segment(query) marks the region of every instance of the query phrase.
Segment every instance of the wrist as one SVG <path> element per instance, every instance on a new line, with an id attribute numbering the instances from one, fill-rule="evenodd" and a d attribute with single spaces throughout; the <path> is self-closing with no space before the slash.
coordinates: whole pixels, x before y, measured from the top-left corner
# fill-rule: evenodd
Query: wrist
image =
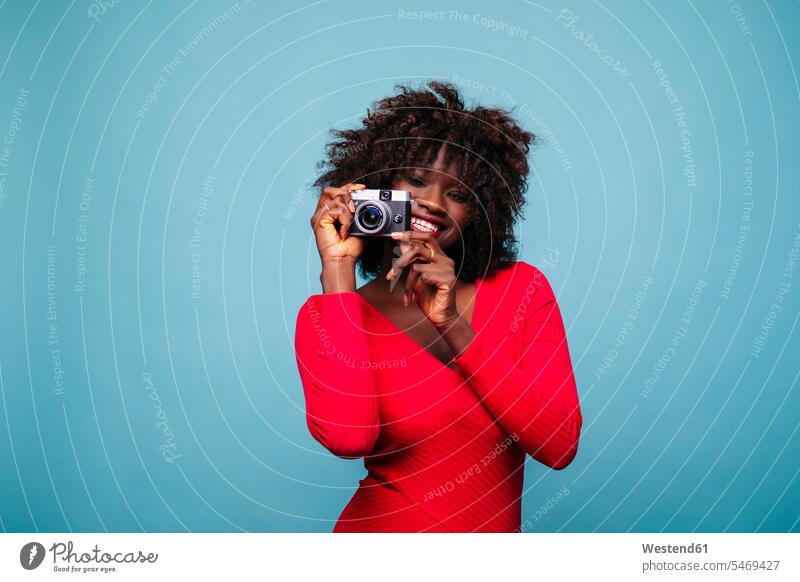
<path id="1" fill-rule="evenodd" d="M 339 257 L 335 258 L 323 259 L 322 269 L 320 276 L 320 280 L 324 293 L 337 293 L 355 291 L 356 287 L 355 269 L 356 259 L 351 257 Z"/>
<path id="2" fill-rule="evenodd" d="M 436 327 L 442 337 L 448 344 L 453 354 L 454 359 L 464 352 L 475 336 L 475 332 L 472 327 L 462 316 L 458 315 L 455 319 L 449 321 L 445 324 L 438 324 Z"/>
<path id="3" fill-rule="evenodd" d="M 444 317 L 441 321 L 436 322 L 432 322 L 434 326 L 439 332 L 441 334 L 454 327 L 461 325 L 461 321 L 464 321 L 460 313 L 456 311 L 452 316 L 448 316 Z"/>

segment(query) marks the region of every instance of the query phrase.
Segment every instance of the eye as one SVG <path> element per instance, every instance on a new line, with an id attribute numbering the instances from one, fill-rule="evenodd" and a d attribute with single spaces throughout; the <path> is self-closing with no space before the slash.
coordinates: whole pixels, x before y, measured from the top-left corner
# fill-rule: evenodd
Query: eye
<path id="1" fill-rule="evenodd" d="M 416 176 L 412 175 L 408 175 L 404 177 L 405 181 L 413 186 L 418 187 L 423 187 L 424 185 L 424 181 L 420 178 Z"/>
<path id="2" fill-rule="evenodd" d="M 448 194 L 452 197 L 452 198 L 459 202 L 467 202 L 469 198 L 465 193 L 458 191 L 453 191 Z"/>

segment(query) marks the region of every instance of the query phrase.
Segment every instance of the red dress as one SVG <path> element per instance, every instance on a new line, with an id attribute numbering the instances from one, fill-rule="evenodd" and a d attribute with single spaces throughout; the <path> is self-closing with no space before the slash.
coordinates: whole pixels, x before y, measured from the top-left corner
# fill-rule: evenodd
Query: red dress
<path id="1" fill-rule="evenodd" d="M 356 292 L 312 295 L 298 310 L 295 347 L 305 399 L 307 424 L 312 436 L 334 455 L 349 459 L 363 457 L 367 474 L 338 519 L 334 532 L 512 532 L 520 528 L 524 462 L 527 455 L 556 470 L 566 467 L 577 453 L 582 417 L 560 310 L 548 281 L 536 267 L 520 261 L 477 283 L 472 325 L 476 335 L 450 368 L 438 360 Z"/>

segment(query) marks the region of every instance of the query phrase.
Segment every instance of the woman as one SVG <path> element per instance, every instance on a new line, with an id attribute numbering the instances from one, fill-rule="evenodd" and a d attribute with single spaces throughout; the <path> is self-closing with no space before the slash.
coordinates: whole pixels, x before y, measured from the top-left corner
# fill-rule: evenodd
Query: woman
<path id="1" fill-rule="evenodd" d="M 324 188 L 311 221 L 322 264 L 322 293 L 309 297 L 298 313 L 296 331 L 297 360 L 305 396 L 307 425 L 313 437 L 332 453 L 344 459 L 363 458 L 367 474 L 339 518 L 333 532 L 519 532 L 525 455 L 557 470 L 566 467 L 576 455 L 582 420 L 561 314 L 548 281 L 536 267 L 515 259 L 514 223 L 524 202 L 529 146 L 535 136 L 521 129 L 507 111 L 480 107 L 467 109 L 453 85 L 432 81 L 422 91 L 401 86 L 398 94 L 377 102 L 358 129 L 337 131 L 328 152 L 327 170 L 315 184 Z M 347 236 L 355 208 L 350 193 L 368 187 L 411 191 L 412 229 L 391 238 Z M 356 289 L 355 266 L 371 281 Z"/>

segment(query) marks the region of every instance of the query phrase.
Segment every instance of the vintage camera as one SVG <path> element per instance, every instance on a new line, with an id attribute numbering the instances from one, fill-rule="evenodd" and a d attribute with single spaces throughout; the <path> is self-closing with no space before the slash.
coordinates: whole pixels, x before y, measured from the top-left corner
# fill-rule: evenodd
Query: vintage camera
<path id="1" fill-rule="evenodd" d="M 354 219 L 348 231 L 351 236 L 390 236 L 392 232 L 397 232 L 410 230 L 411 208 L 412 201 L 410 192 L 401 190 L 372 190 L 367 189 L 351 191 L 351 198 L 355 206 Z"/>

